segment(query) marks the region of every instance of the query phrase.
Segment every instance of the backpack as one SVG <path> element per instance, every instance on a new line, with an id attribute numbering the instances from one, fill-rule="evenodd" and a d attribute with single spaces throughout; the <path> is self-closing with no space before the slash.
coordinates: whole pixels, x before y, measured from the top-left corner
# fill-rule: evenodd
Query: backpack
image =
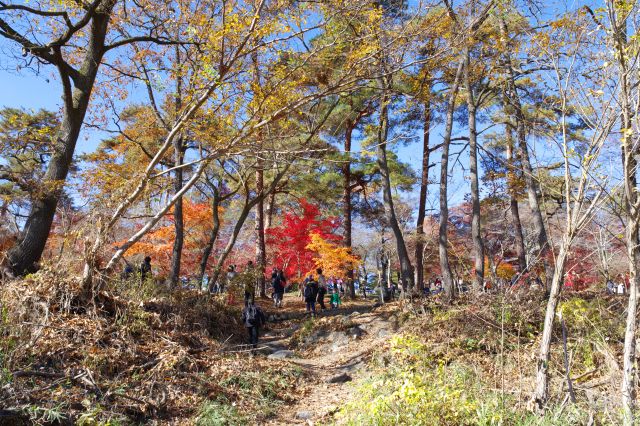
<path id="1" fill-rule="evenodd" d="M 313 286 L 314 282 L 310 281 L 305 286 L 303 294 L 305 298 L 312 298 L 314 295 L 314 290 Z"/>
<path id="2" fill-rule="evenodd" d="M 258 325 L 258 311 L 255 305 L 251 304 L 246 309 L 245 316 L 245 320 L 246 324 L 248 324 L 252 326 L 254 326 Z"/>

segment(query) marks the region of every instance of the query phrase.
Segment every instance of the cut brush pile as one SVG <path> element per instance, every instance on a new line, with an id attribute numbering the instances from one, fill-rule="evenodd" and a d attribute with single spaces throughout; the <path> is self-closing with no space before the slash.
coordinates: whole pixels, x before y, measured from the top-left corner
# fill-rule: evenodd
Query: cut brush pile
<path id="1" fill-rule="evenodd" d="M 157 420 L 164 424 L 214 424 L 218 420 L 232 423 L 238 419 L 259 421 L 261 416 L 269 416 L 269 410 L 256 409 L 256 404 L 276 405 L 290 398 L 298 371 L 272 371 L 264 359 L 250 359 L 240 350 L 232 350 L 243 339 L 245 331 L 240 323 L 238 308 L 226 306 L 221 300 L 193 291 L 174 290 L 170 292 L 152 284 L 142 285 L 138 282 L 115 282 L 108 285 L 91 307 L 79 303 L 80 283 L 45 270 L 23 280 L 4 283 L 0 292 L 1 314 L 0 373 L 0 424 L 38 423 L 43 424 L 93 424 L 98 423 L 125 424 Z M 270 401 L 264 401 L 264 396 L 253 394 L 267 388 Z M 241 375 L 252 379 L 251 385 L 237 380 Z M 237 413 L 256 413 L 252 418 Z"/>

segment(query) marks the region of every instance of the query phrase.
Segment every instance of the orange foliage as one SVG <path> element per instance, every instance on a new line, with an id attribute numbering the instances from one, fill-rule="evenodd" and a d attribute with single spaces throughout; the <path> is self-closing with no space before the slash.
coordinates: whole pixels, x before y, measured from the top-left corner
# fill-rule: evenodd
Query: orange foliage
<path id="1" fill-rule="evenodd" d="M 183 211 L 185 235 L 182 257 L 181 270 L 183 275 L 194 275 L 197 271 L 202 249 L 206 244 L 213 226 L 211 205 L 207 203 L 197 203 L 185 198 L 183 202 Z M 151 256 L 154 267 L 159 273 L 159 277 L 167 276 L 170 266 L 173 246 L 175 239 L 175 234 L 172 211 L 167 217 L 165 225 L 157 228 L 147 234 L 143 239 L 132 246 L 126 253 L 130 256 L 141 254 L 145 256 Z M 219 213 L 223 209 L 219 208 Z"/>
<path id="2" fill-rule="evenodd" d="M 347 271 L 355 269 L 361 264 L 361 260 L 356 256 L 351 253 L 351 249 L 328 241 L 316 233 L 310 233 L 311 242 L 305 247 L 315 253 L 314 259 L 315 267 L 322 268 L 324 276 L 339 278 L 346 278 Z"/>

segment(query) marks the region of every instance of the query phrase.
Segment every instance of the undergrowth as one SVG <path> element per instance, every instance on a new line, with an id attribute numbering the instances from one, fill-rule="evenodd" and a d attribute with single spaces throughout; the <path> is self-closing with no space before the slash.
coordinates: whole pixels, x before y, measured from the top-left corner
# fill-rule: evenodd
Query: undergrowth
<path id="1" fill-rule="evenodd" d="M 105 284 L 93 304 L 81 301 L 80 282 L 46 270 L 23 279 L 4 283 L 0 288 L 0 398 L 3 408 L 16 420 L 36 424 L 53 424 L 106 425 L 186 422 L 190 424 L 237 424 L 262 422 L 273 413 L 273 408 L 294 397 L 298 370 L 287 366 L 276 370 L 263 358 L 234 353 L 232 345 L 244 342 L 246 332 L 240 321 L 240 306 L 229 306 L 220 298 L 190 290 L 168 289 L 151 281 L 118 280 Z M 224 345 L 231 348 L 231 353 L 222 352 Z"/>
<path id="2" fill-rule="evenodd" d="M 531 413 L 509 393 L 493 389 L 481 372 L 466 363 L 446 361 L 437 354 L 430 351 L 429 345 L 416 336 L 409 333 L 392 337 L 389 349 L 377 357 L 370 375 L 364 380 L 356 384 L 354 399 L 344 406 L 337 416 L 338 424 L 355 425 L 499 425 L 583 425 L 589 422 L 589 412 L 584 406 L 559 404 L 550 407 L 545 416 L 540 417 Z M 598 418 L 598 424 L 608 424 L 606 419 Z"/>

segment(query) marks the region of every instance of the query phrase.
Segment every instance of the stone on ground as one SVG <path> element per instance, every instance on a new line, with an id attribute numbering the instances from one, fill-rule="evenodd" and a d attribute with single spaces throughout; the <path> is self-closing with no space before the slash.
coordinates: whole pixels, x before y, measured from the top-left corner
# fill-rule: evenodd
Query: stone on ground
<path id="1" fill-rule="evenodd" d="M 289 350 L 279 350 L 266 357 L 269 359 L 281 359 L 290 358 L 294 356 L 295 355 L 293 351 Z"/>
<path id="2" fill-rule="evenodd" d="M 327 380 L 328 383 L 344 383 L 352 380 L 352 378 L 349 374 L 345 373 L 341 373 L 341 374 L 336 375 L 328 379 Z"/>
<path id="3" fill-rule="evenodd" d="M 300 411 L 296 413 L 296 418 L 299 419 L 304 420 L 308 420 L 312 418 L 313 417 L 313 413 L 309 411 Z"/>

